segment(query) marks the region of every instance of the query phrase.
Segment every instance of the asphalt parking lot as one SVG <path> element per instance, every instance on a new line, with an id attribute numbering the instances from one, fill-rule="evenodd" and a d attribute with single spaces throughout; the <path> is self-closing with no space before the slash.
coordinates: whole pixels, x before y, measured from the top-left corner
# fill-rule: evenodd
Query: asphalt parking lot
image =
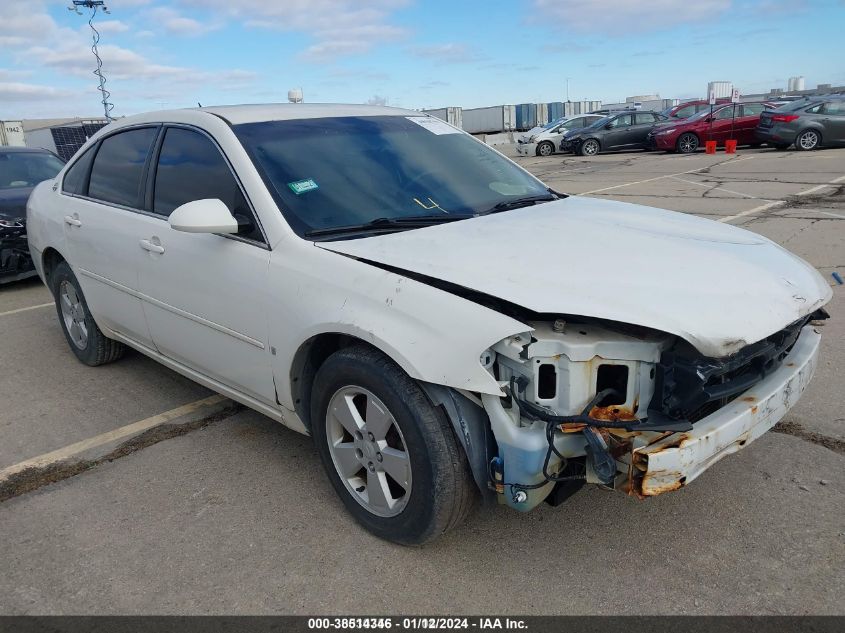
<path id="1" fill-rule="evenodd" d="M 7 486 L 0 508 L 0 614 L 296 613 L 717 614 L 845 614 L 845 414 L 842 409 L 845 365 L 845 286 L 835 286 L 817 375 L 800 402 L 777 429 L 712 468 L 688 487 L 644 502 L 588 486 L 559 508 L 543 506 L 525 516 L 503 508 L 481 509 L 463 526 L 426 548 L 403 548 L 376 539 L 352 521 L 324 476 L 311 441 L 260 415 L 213 398 L 214 394 L 134 352 L 112 365 L 92 369 L 78 363 L 64 342 L 49 292 L 36 280 L 0 288 L 0 394 L 0 471 L 37 463 L 38 456 L 113 448 L 110 456 L 63 472 L 40 472 L 22 485 Z M 730 155 L 630 153 L 582 157 L 514 158 L 556 190 L 666 208 L 735 224 L 767 236 L 811 262 L 833 284 L 831 272 L 845 273 L 845 148 L 803 153 L 762 148 Z M 150 435 L 120 430 L 151 428 L 166 417 L 170 423 Z"/>

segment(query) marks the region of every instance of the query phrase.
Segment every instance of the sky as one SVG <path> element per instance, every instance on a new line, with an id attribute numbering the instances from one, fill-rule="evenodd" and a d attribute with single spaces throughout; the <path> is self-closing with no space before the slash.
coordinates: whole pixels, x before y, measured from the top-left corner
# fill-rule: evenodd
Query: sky
<path id="1" fill-rule="evenodd" d="M 808 88 L 824 82 L 845 86 L 845 0 L 116 0 L 106 1 L 110 14 L 99 13 L 94 22 L 101 34 L 99 48 L 115 117 L 152 110 L 215 104 L 285 102 L 289 88 L 301 87 L 307 102 L 380 103 L 411 108 L 491 105 L 576 100 L 624 101 L 627 96 L 658 93 L 663 98 L 704 97 L 708 80 L 731 80 L 744 95 L 786 86 L 788 77 L 803 74 Z M 67 9 L 71 0 L 3 0 L 0 21 L 0 120 L 102 115 L 86 8 L 81 16 Z"/>

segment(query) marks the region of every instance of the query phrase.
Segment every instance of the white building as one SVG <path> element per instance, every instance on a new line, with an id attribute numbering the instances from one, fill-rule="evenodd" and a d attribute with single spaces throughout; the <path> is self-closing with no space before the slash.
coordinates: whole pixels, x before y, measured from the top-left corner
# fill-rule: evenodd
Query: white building
<path id="1" fill-rule="evenodd" d="M 707 95 L 714 94 L 716 99 L 725 98 L 730 98 L 733 90 L 733 84 L 729 81 L 712 81 L 708 83 L 707 91 Z"/>
<path id="2" fill-rule="evenodd" d="M 801 91 L 805 90 L 805 81 L 803 76 L 797 76 L 788 78 L 788 92 Z"/>

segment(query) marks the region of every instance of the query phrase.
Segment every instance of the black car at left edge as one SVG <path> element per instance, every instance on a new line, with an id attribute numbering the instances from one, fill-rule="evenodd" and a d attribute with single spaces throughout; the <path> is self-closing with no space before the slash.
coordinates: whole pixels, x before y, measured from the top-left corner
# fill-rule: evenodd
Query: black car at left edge
<path id="1" fill-rule="evenodd" d="M 38 183 L 55 177 L 65 163 L 60 158 L 47 150 L 22 147 L 0 147 L 0 284 L 27 278 L 36 275 L 28 248 L 26 232 L 26 204 L 32 190 Z"/>

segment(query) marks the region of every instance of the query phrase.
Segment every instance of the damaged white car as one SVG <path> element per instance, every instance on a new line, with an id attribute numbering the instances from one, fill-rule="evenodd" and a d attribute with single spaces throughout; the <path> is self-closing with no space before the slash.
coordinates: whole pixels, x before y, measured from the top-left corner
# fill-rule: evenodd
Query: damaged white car
<path id="1" fill-rule="evenodd" d="M 314 438 L 329 478 L 353 517 L 379 537 L 407 544 L 428 542 L 461 522 L 478 499 L 528 511 L 545 500 L 557 504 L 587 481 L 643 498 L 679 488 L 768 430 L 795 404 L 814 372 L 820 340 L 809 321 L 822 318 L 832 290 L 810 265 L 754 232 L 678 213 L 557 193 L 483 143 L 437 119 L 394 108 L 297 104 L 206 108 L 129 116 L 98 132 L 56 178 L 37 186 L 28 204 L 28 241 L 38 273 L 54 294 L 62 328 L 72 351 L 89 366 L 115 361 L 127 345 L 205 385 Z"/>

